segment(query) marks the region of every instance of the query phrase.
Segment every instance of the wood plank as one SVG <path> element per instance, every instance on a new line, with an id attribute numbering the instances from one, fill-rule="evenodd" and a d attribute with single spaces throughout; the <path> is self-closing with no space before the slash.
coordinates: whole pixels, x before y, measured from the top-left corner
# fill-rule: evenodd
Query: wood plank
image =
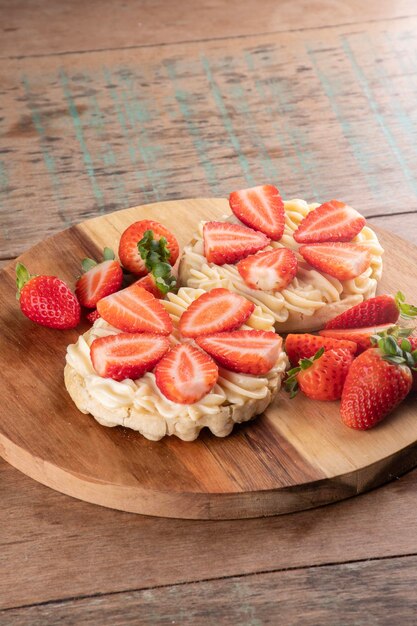
<path id="1" fill-rule="evenodd" d="M 18 255 L 23 249 L 70 224 L 133 204 L 195 196 L 227 196 L 232 189 L 267 180 L 278 183 L 284 196 L 317 199 L 342 197 L 367 215 L 403 212 L 405 207 L 414 210 L 417 185 L 415 172 L 416 118 L 413 107 L 417 85 L 414 54 L 417 49 L 417 19 L 321 29 L 319 40 L 314 30 L 209 42 L 12 61 L 0 65 L 3 149 L 0 171 L 1 205 L 4 216 L 0 236 L 1 257 Z"/>
<path id="2" fill-rule="evenodd" d="M 408 213 L 410 214 L 398 215 L 387 215 L 378 217 L 369 220 L 369 224 L 378 226 L 411 242 L 417 245 L 417 217 L 415 213 Z"/>
<path id="3" fill-rule="evenodd" d="M 73 600 L 0 612 L 8 626 L 45 626 L 61 623 L 71 626 L 111 625 L 123 618 L 123 624 L 137 623 L 158 625 L 189 624 L 255 625 L 296 624 L 301 623 L 305 626 L 354 624 L 380 625 L 385 624 L 414 624 L 417 607 L 415 589 L 417 582 L 417 556 L 405 557 L 279 572 L 203 582 Z"/>
<path id="4" fill-rule="evenodd" d="M 71 6 L 49 0 L 1 0 L 0 11 L 3 15 L 1 56 L 53 54 L 101 49 L 163 44 L 202 39 L 236 37 L 294 29 L 319 28 L 341 24 L 354 24 L 368 20 L 394 19 L 415 14 L 416 10 L 414 0 L 398 0 L 394 4 L 388 0 L 371 0 L 364 5 L 358 0 L 346 0 L 331 5 L 323 1 L 315 2 L 314 10 L 306 10 L 305 3 L 286 2 L 278 6 L 274 0 L 263 0 L 262 11 L 254 0 L 231 0 L 225 4 L 222 0 L 205 0 L 196 4 L 193 0 L 187 0 L 175 5 L 166 0 L 159 0 L 135 2 L 131 0 L 121 3 L 116 12 L 112 0 L 92 0 L 87 3 L 77 0 L 71 2 Z"/>
<path id="5" fill-rule="evenodd" d="M 2 568 L 0 580 L 0 607 L 4 608 L 86 595 L 103 594 L 214 578 L 316 565 L 417 553 L 417 471 L 412 472 L 382 488 L 356 498 L 320 509 L 278 517 L 233 521 L 186 521 L 139 516 L 101 508 L 69 498 L 42 486 L 0 461 L 0 490 L 2 505 L 0 509 Z"/>

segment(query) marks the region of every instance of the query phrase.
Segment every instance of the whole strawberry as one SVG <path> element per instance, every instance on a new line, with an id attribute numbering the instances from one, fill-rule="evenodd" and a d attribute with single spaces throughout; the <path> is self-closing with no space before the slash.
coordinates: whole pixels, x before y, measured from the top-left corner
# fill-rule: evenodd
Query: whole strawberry
<path id="1" fill-rule="evenodd" d="M 77 298 L 82 306 L 88 308 L 94 308 L 99 300 L 119 290 L 122 284 L 123 278 L 123 274 L 121 266 L 115 259 L 114 253 L 111 249 L 106 247 L 104 250 L 104 256 L 103 261 L 99 263 L 89 258 L 85 258 L 82 262 L 82 268 L 84 272 L 77 281 L 75 291 Z"/>
<path id="2" fill-rule="evenodd" d="M 355 359 L 348 373 L 342 395 L 340 408 L 342 420 L 346 425 L 354 429 L 365 430 L 373 427 L 397 407 L 408 394 L 412 386 L 412 370 L 417 364 L 417 353 L 412 351 L 412 346 L 408 340 L 403 339 L 400 347 L 397 340 L 394 336 L 374 337 L 375 347 L 368 349 Z"/>
<path id="3" fill-rule="evenodd" d="M 23 264 L 17 263 L 16 271 L 17 296 L 20 302 L 20 307 L 24 315 L 37 324 L 51 328 L 60 329 L 70 329 L 76 327 L 80 321 L 81 310 L 80 305 L 76 297 L 69 288 L 64 281 L 54 276 L 31 276 Z"/>
<path id="4" fill-rule="evenodd" d="M 325 327 L 327 329 L 340 329 L 363 328 L 391 323 L 395 324 L 398 320 L 400 316 L 404 318 L 410 319 L 417 316 L 417 307 L 406 303 L 404 294 L 399 292 L 394 296 L 385 294 L 374 297 L 360 303 L 343 312 L 328 322 Z"/>
<path id="5" fill-rule="evenodd" d="M 299 389 L 308 397 L 315 400 L 330 401 L 340 399 L 345 381 L 354 358 L 350 349 L 344 347 L 332 348 L 325 351 L 324 345 L 317 352 L 313 358 L 302 358 L 299 362 L 299 366 L 290 370 L 285 385 L 286 391 L 290 392 L 290 398 L 294 397 Z"/>

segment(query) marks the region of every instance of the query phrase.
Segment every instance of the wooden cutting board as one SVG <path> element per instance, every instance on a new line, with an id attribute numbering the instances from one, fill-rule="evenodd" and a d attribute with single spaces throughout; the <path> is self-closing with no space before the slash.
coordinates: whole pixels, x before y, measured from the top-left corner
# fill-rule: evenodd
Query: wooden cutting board
<path id="1" fill-rule="evenodd" d="M 301 395 L 291 401 L 283 391 L 262 416 L 250 423 L 237 427 L 230 437 L 220 439 L 204 432 L 196 442 L 187 443 L 172 437 L 154 443 L 127 429 L 101 427 L 94 419 L 79 412 L 68 396 L 62 379 L 66 348 L 87 326 L 74 331 L 56 331 L 36 326 L 21 314 L 15 298 L 14 261 L 0 273 L 1 322 L 0 381 L 1 412 L 0 425 L 0 454 L 11 464 L 32 478 L 61 492 L 96 504 L 132 512 L 167 517 L 213 519 L 240 518 L 279 514 L 318 506 L 361 493 L 384 483 L 417 465 L 417 423 L 416 400 L 410 397 L 393 415 L 370 432 L 357 432 L 349 429 L 340 423 L 337 403 L 312 402 Z M 104 244 L 117 250 L 120 233 L 135 220 L 149 218 L 161 221 L 174 231 L 182 246 L 190 239 L 199 219 L 214 219 L 230 212 L 224 199 L 194 199 L 160 203 L 131 208 L 84 222 L 42 242 L 20 257 L 32 273 L 57 274 L 73 285 L 83 256 L 99 257 Z M 416 247 L 384 231 L 378 231 L 385 253 L 385 269 L 380 291 L 395 293 L 400 286 L 410 301 L 417 301 L 415 270 Z"/>

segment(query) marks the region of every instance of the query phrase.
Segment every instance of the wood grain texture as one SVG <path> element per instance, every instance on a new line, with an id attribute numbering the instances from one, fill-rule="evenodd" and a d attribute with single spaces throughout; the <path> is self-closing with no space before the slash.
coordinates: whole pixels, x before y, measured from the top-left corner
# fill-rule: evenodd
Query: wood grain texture
<path id="1" fill-rule="evenodd" d="M 348 24 L 352 25 L 368 20 L 397 19 L 417 14 L 414 0 L 397 0 L 394 4 L 388 0 L 370 0 L 365 5 L 359 0 L 342 0 L 329 6 L 328 1 L 315 1 L 313 10 L 308 0 L 293 2 L 285 0 L 278 4 L 273 0 L 263 0 L 261 11 L 253 0 L 230 0 L 226 3 L 221 0 L 206 0 L 196 3 L 192 0 L 184 0 L 178 4 L 173 4 L 168 0 L 122 1 L 115 12 L 112 0 L 91 0 L 87 3 L 78 0 L 74 0 L 68 5 L 47 0 L 1 0 L 2 30 L 1 57 L 55 54 L 113 48 L 137 47 L 161 44 L 165 45 L 185 41 L 240 37 L 271 32 L 276 32 Z M 94 39 L 91 38 L 91 24 L 94 24 Z"/>
<path id="2" fill-rule="evenodd" d="M 265 181 L 277 182 L 284 196 L 311 199 L 343 198 L 368 216 L 416 211 L 417 180 L 414 166 L 417 130 L 414 106 L 417 83 L 415 54 L 417 50 L 416 19 L 376 23 L 364 23 L 356 27 L 339 27 L 299 32 L 147 48 L 14 60 L 0 63 L 1 101 L 0 209 L 2 213 L 0 258 L 11 258 L 28 246 L 71 224 L 130 205 L 193 196 L 226 196 L 233 189 Z"/>
<path id="3" fill-rule="evenodd" d="M 2 613 L 8 626 L 45 626 L 60 623 L 70 626 L 83 626 L 123 624 L 181 625 L 212 624 L 251 626 L 285 624 L 312 626 L 320 624 L 363 626 L 386 626 L 396 623 L 407 625 L 414 625 L 417 600 L 415 594 L 409 592 L 417 585 L 417 556 L 372 561 L 256 575 L 167 587 L 63 602 L 12 610 Z"/>
<path id="4" fill-rule="evenodd" d="M 62 374 L 66 345 L 76 341 L 77 331 L 55 332 L 34 325 L 18 312 L 14 294 L 13 264 L 0 273 L 0 292 L 2 300 L 1 323 L 4 328 L 0 388 L 0 393 L 14 409 L 5 415 L 0 425 L 0 454 L 13 465 L 33 478 L 64 493 L 98 504 L 133 512 L 172 517 L 214 519 L 253 517 L 304 509 L 345 498 L 370 489 L 411 468 L 417 463 L 417 427 L 415 423 L 415 400 L 411 396 L 390 419 L 371 431 L 364 433 L 348 429 L 340 422 L 337 405 L 330 403 L 313 403 L 301 395 L 292 401 L 283 391 L 260 419 L 236 429 L 231 436 L 222 439 L 203 433 L 197 441 L 187 444 L 173 437 L 154 443 L 127 429 L 105 429 L 75 408 L 63 384 Z M 83 256 L 97 256 L 105 245 L 117 249 L 120 235 L 132 221 L 153 216 L 177 234 L 181 248 L 190 239 L 200 219 L 218 218 L 228 212 L 227 200 L 197 199 L 136 207 L 90 220 L 57 235 L 24 254 L 20 259 L 34 273 L 50 273 L 52 269 L 71 284 Z M 391 293 L 399 283 L 411 300 L 417 297 L 414 275 L 407 261 L 417 253 L 412 245 L 381 231 L 381 242 L 385 249 L 386 270 L 380 288 Z"/>
<path id="5" fill-rule="evenodd" d="M 0 580 L 0 607 L 4 608 L 77 597 L 113 593 L 231 576 L 361 560 L 417 553 L 417 471 L 412 472 L 377 490 L 327 507 L 278 517 L 230 521 L 189 521 L 138 516 L 98 507 L 66 497 L 31 480 L 0 460 L 0 490 L 2 505 L 0 509 L 2 569 Z M 416 596 L 410 588 L 409 601 Z M 369 596 L 367 608 L 374 606 Z"/>

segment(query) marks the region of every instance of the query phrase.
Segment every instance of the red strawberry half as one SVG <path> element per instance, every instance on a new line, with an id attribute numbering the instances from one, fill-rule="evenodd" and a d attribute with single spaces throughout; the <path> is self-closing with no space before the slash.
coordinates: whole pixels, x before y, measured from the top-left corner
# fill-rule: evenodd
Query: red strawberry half
<path id="1" fill-rule="evenodd" d="M 136 283 L 130 286 L 101 300 L 97 304 L 97 310 L 100 316 L 110 324 L 125 332 L 135 333 L 146 332 L 167 335 L 171 333 L 173 328 L 172 321 L 162 304 L 150 293 Z"/>
<path id="2" fill-rule="evenodd" d="M 396 296 L 386 295 L 381 295 L 362 302 L 345 311 L 327 323 L 325 329 L 344 328 L 357 328 L 390 323 L 395 324 L 400 315 L 407 318 L 411 318 L 417 316 L 417 307 L 405 303 L 405 296 L 399 291 Z"/>
<path id="3" fill-rule="evenodd" d="M 292 398 L 296 393 L 299 387 L 305 395 L 311 399 L 325 401 L 331 401 L 339 399 L 341 396 L 346 377 L 354 359 L 354 357 L 350 351 L 344 348 L 331 348 L 325 352 L 323 346 L 312 359 L 304 358 L 300 360 L 300 366 L 288 371 L 288 377 L 285 383 L 285 389 L 290 392 Z"/>
<path id="4" fill-rule="evenodd" d="M 299 248 L 299 252 L 303 257 L 311 266 L 336 278 L 341 281 L 350 280 L 360 275 L 370 266 L 371 260 L 370 252 L 365 248 L 357 244 L 349 243 L 320 243 L 316 244 L 303 245 Z"/>
<path id="5" fill-rule="evenodd" d="M 284 231 L 285 220 L 284 203 L 277 188 L 272 185 L 263 185 L 237 191 L 231 193 L 229 199 L 229 203 L 232 210 L 239 220 L 248 226 L 265 234 L 272 240 L 277 241 L 281 239 Z"/>
<path id="6" fill-rule="evenodd" d="M 169 351 L 157 365 L 154 372 L 157 386 L 163 395 L 173 402 L 183 404 L 193 404 L 208 394 L 215 384 L 218 378 L 218 369 L 216 364 L 209 356 L 198 349 L 188 344 L 178 344 Z"/>
<path id="7" fill-rule="evenodd" d="M 366 223 L 365 218 L 353 208 L 340 201 L 334 200 L 325 203 L 313 210 L 302 220 L 294 234 L 294 238 L 296 242 L 304 244 L 327 242 L 350 242 L 362 229 Z"/>
<path id="8" fill-rule="evenodd" d="M 65 282 L 54 276 L 31 276 L 23 264 L 19 263 L 16 266 L 16 281 L 20 306 L 21 310 L 26 317 L 38 324 L 46 327 L 58 329 L 70 329 L 75 327 L 80 323 L 81 308 L 77 299 Z"/>
<path id="9" fill-rule="evenodd" d="M 224 288 L 215 288 L 204 294 L 194 301 L 182 315 L 179 322 L 179 327 L 181 334 L 185 337 L 193 338 L 202 335 L 235 329 L 241 326 L 247 320 L 254 310 L 255 305 L 243 297 Z"/>
<path id="10" fill-rule="evenodd" d="M 119 381 L 127 379 L 136 379 L 154 368 L 169 348 L 169 341 L 167 337 L 159 335 L 147 333 L 136 334 L 130 333 L 121 333 L 116 335 L 98 338 L 93 341 L 90 348 L 91 359 L 95 370 L 101 376 Z"/>
<path id="11" fill-rule="evenodd" d="M 371 347 L 371 336 L 385 331 L 392 327 L 392 323 L 364 328 L 340 329 L 326 329 L 319 331 L 319 335 L 323 337 L 352 341 L 358 345 L 357 352 L 361 352 Z"/>
<path id="12" fill-rule="evenodd" d="M 282 338 L 273 332 L 252 330 L 239 330 L 232 332 L 225 332 L 196 338 L 196 343 L 207 352 L 223 367 L 232 371 L 253 375 L 265 375 L 276 363 L 279 356 L 282 344 Z"/>
<path id="13" fill-rule="evenodd" d="M 292 250 L 285 248 L 281 248 L 272 250 L 260 252 L 242 259 L 237 265 L 237 269 L 247 285 L 253 289 L 258 289 L 266 291 L 280 291 L 284 289 L 289 285 L 296 275 L 298 266 L 297 258 L 295 254 Z"/>
<path id="14" fill-rule="evenodd" d="M 136 283 L 153 295 L 156 299 L 164 299 L 164 293 L 162 293 L 156 284 L 154 274 L 149 274 L 139 279 Z"/>
<path id="15" fill-rule="evenodd" d="M 352 341 L 341 339 L 341 340 L 330 337 L 323 337 L 305 333 L 303 334 L 288 334 L 285 341 L 285 350 L 292 366 L 297 366 L 301 358 L 310 358 L 314 356 L 321 347 L 326 351 L 332 349 L 342 348 L 346 349 L 354 355 L 357 350 L 357 344 Z"/>
<path id="16" fill-rule="evenodd" d="M 176 238 L 167 228 L 158 222 L 151 220 L 141 220 L 130 225 L 122 234 L 119 245 L 119 257 L 122 264 L 129 272 L 139 276 L 144 276 L 150 271 L 146 268 L 145 263 L 138 249 L 138 244 L 142 239 L 146 231 L 152 231 L 155 240 L 159 240 L 163 237 L 166 241 L 166 245 L 169 251 L 169 255 L 168 260 L 170 265 L 174 266 L 179 254 L 179 246 Z"/>
<path id="17" fill-rule="evenodd" d="M 264 234 L 241 225 L 224 222 L 217 222 L 214 221 L 205 223 L 203 228 L 204 248 L 204 253 L 208 262 L 220 265 L 228 263 L 234 264 L 241 259 L 262 249 L 268 245 L 270 240 Z"/>
<path id="18" fill-rule="evenodd" d="M 104 261 L 99 263 L 87 258 L 83 260 L 82 266 L 85 273 L 77 280 L 75 291 L 77 298 L 82 306 L 88 308 L 94 308 L 99 300 L 104 297 L 119 290 L 122 284 L 123 278 L 123 273 L 120 264 L 115 260 L 113 251 L 108 248 L 104 248 Z"/>

